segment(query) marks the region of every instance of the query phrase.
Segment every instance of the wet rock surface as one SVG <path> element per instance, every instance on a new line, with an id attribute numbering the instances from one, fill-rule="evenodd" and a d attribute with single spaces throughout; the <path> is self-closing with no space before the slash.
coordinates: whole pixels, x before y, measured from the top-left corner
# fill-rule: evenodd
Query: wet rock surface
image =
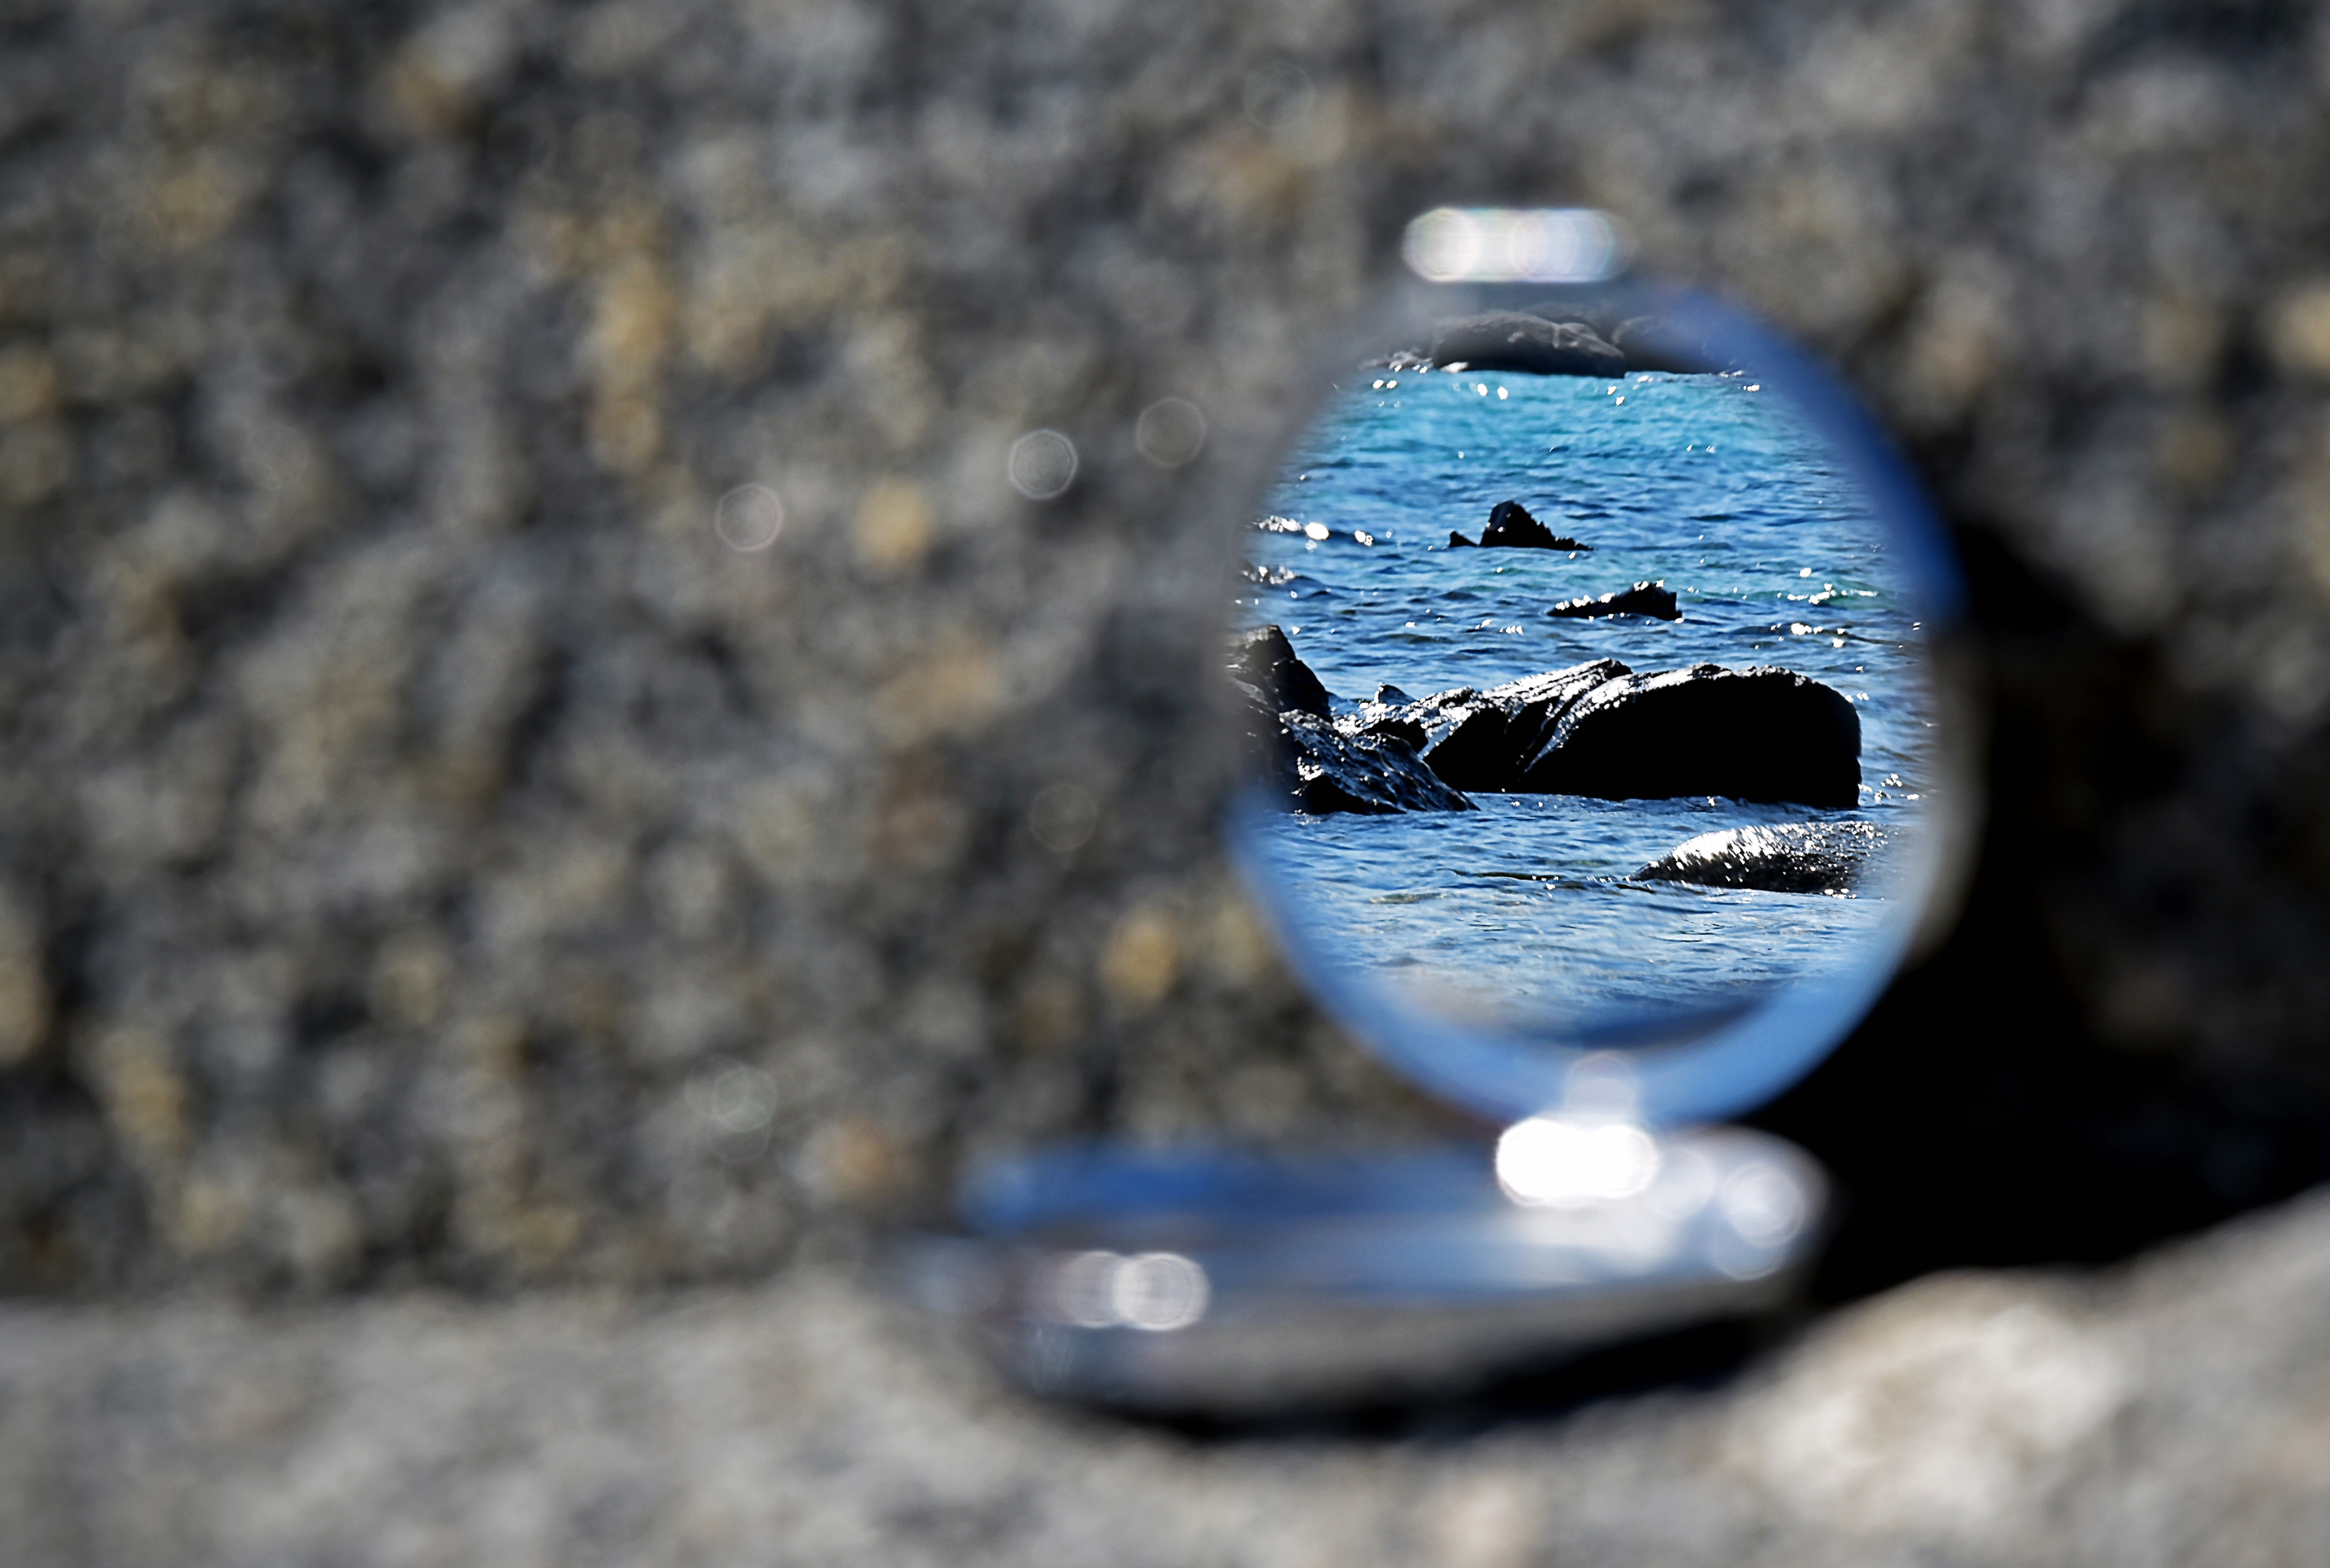
<path id="1" fill-rule="evenodd" d="M 1530 677 L 1482 691 L 1457 688 L 1384 710 L 1363 708 L 1357 720 L 1364 732 L 1407 741 L 1439 777 L 1459 789 L 1501 791 L 1515 788 L 1531 762 L 1552 738 L 1563 717 L 1587 693 L 1629 671 L 1615 660 L 1603 660 Z"/>
<path id="2" fill-rule="evenodd" d="M 1846 808 L 1858 804 L 1860 724 L 1849 699 L 1827 686 L 1794 672 L 1766 666 L 1738 670 L 1703 664 L 1681 671 L 1624 676 L 1596 687 L 1570 706 L 1521 776 L 1521 788 L 1546 793 L 1586 794 L 1612 799 L 1705 795 Z"/>
<path id="3" fill-rule="evenodd" d="M 1583 598 L 1558 603 L 1547 611 L 1548 615 L 1561 618 L 1595 618 L 1622 614 L 1633 614 L 1670 621 L 1681 619 L 1675 594 L 1660 584 L 1638 583 L 1628 588 L 1589 598 Z"/>
<path id="4" fill-rule="evenodd" d="M 1299 809 L 1311 813 L 1471 811 L 1477 808 L 1433 772 L 1405 739 L 1391 736 L 1356 734 L 1303 714 L 1290 712 L 1279 716 L 1293 773 L 1292 795 Z"/>
<path id="5" fill-rule="evenodd" d="M 1710 664 L 1644 677 L 1608 659 L 1534 675 L 1482 691 L 1463 687 L 1414 700 L 1388 685 L 1340 716 L 1328 717 L 1332 698 L 1275 624 L 1234 638 L 1231 672 L 1243 706 L 1250 769 L 1283 777 L 1303 811 L 1471 810 L 1459 791 L 1545 793 L 1630 799 L 1704 795 L 1833 806 L 1858 803 L 1859 720 L 1847 698 L 1805 677 L 1767 666 L 1736 671 Z M 1295 708 L 1286 696 L 1316 691 L 1317 709 Z M 1274 684 L 1266 689 L 1246 679 L 1258 670 Z"/>
<path id="6" fill-rule="evenodd" d="M 1281 627 L 1270 625 L 1233 636 L 1228 670 L 1242 715 L 1247 765 L 1252 778 L 1272 780 L 1292 808 L 1310 813 L 1472 811 L 1474 804 L 1428 768 L 1405 731 L 1377 731 L 1368 727 L 1367 716 L 1392 710 L 1387 698 L 1407 701 L 1395 688 L 1380 686 L 1374 700 L 1340 720 L 1331 717 L 1332 698 L 1317 677 L 1297 656 Z"/>
<path id="7" fill-rule="evenodd" d="M 1568 537 L 1558 535 L 1532 516 L 1519 501 L 1506 500 L 1494 505 L 1478 544 L 1483 547 L 1515 547 L 1579 551 L 1590 550 L 1591 546 Z M 1451 533 L 1451 546 L 1473 543 L 1459 534 Z"/>
<path id="8" fill-rule="evenodd" d="M 1745 889 L 1787 893 L 1845 894 L 1856 890 L 1884 846 L 1885 833 L 1878 824 L 1863 822 L 1756 825 L 1697 835 L 1635 873 L 1638 879 L 1677 881 L 1711 887 Z"/>
<path id="9" fill-rule="evenodd" d="M 1233 679 L 1255 689 L 1271 712 L 1294 709 L 1322 719 L 1331 716 L 1331 696 L 1313 671 L 1299 659 L 1282 628 L 1273 623 L 1233 637 L 1229 671 Z"/>

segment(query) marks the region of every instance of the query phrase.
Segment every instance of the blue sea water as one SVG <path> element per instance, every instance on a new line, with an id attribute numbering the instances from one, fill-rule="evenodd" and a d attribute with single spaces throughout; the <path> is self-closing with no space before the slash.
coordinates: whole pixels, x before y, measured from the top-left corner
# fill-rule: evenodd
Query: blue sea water
<path id="1" fill-rule="evenodd" d="M 1826 682 L 1852 699 L 1862 723 L 1861 805 L 1838 812 L 1717 799 L 1610 802 L 1567 796 L 1475 794 L 1479 813 L 1273 817 L 1265 846 L 1335 962 L 1399 978 L 1455 1011 L 1535 1031 L 1589 1038 L 1647 1010 L 1728 1009 L 1766 989 L 1852 964 L 1888 913 L 1882 881 L 1852 897 L 1791 895 L 1635 880 L 1632 874 L 1695 834 L 1752 823 L 1854 818 L 1883 823 L 1896 847 L 1909 841 L 1927 809 L 1930 716 L 1916 608 L 1871 503 L 1794 408 L 1748 375 L 1638 375 L 1623 378 L 1364 372 L 1337 392 L 1299 444 L 1250 537 L 1242 622 L 1279 624 L 1343 708 L 1391 683 L 1415 698 L 1461 685 L 1480 688 L 1605 656 L 1645 673 L 1695 664 L 1777 665 Z M 1449 548 L 1452 529 L 1476 538 L 1493 504 L 1509 499 L 1590 552 Z M 1659 580 L 1677 593 L 1681 621 L 1549 619 L 1549 605 Z"/>

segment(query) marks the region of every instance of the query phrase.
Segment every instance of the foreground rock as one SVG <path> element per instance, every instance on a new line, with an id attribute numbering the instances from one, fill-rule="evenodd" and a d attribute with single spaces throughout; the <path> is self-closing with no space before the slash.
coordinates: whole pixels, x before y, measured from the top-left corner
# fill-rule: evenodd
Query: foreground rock
<path id="1" fill-rule="evenodd" d="M 1484 691 L 1464 687 L 1411 700 L 1391 686 L 1340 717 L 1295 705 L 1288 693 L 1316 693 L 1320 708 L 1330 707 L 1325 689 L 1275 625 L 1240 636 L 1233 644 L 1230 673 L 1245 694 L 1251 765 L 1280 775 L 1302 810 L 1375 812 L 1473 809 L 1461 792 L 1568 794 L 1617 799 L 1713 796 L 1839 808 L 1858 803 L 1859 717 L 1841 693 L 1803 676 L 1768 666 L 1737 671 L 1710 664 L 1641 676 L 1613 659 L 1529 676 Z"/>
<path id="2" fill-rule="evenodd" d="M 1637 879 L 1795 894 L 1845 894 L 1855 891 L 1886 839 L 1883 830 L 1873 822 L 1857 822 L 1757 825 L 1706 833 L 1691 839 L 1636 873 Z"/>
<path id="3" fill-rule="evenodd" d="M 1318 677 L 1297 657 L 1282 628 L 1273 624 L 1233 636 L 1229 669 L 1234 679 L 1255 689 L 1267 698 L 1271 713 L 1293 709 L 1324 719 L 1331 716 L 1331 696 Z"/>
<path id="4" fill-rule="evenodd" d="M 1368 814 L 1478 809 L 1425 765 L 1413 746 L 1400 736 L 1369 734 L 1355 724 L 1339 725 L 1331 719 L 1331 698 L 1321 680 L 1297 656 L 1282 629 L 1273 624 L 1232 638 L 1228 671 L 1245 706 L 1246 753 L 1250 770 L 1280 782 L 1296 809 L 1316 814 L 1342 812 Z M 1397 689 L 1378 687 L 1378 697 L 1394 692 Z"/>
<path id="5" fill-rule="evenodd" d="M 1435 338 L 1429 356 L 1435 366 L 1542 375 L 1616 376 L 1626 369 L 1625 356 L 1586 325 L 1577 322 L 1557 322 L 1519 312 L 1493 312 L 1442 325 Z"/>
<path id="6" fill-rule="evenodd" d="M 1814 1316 L 1729 1377 L 1607 1389 L 1577 1410 L 1483 1423 L 1473 1401 L 1408 1440 L 1385 1440 L 1381 1421 L 1321 1424 L 1300 1443 L 1242 1433 L 1201 1444 L 1002 1392 L 957 1341 L 832 1264 L 803 1263 L 750 1288 L 668 1292 L 631 1300 L 606 1289 L 485 1297 L 393 1292 L 261 1310 L 194 1298 L 0 1307 L 0 1563 L 175 1568 L 235 1564 L 547 1563 L 868 1568 L 1316 1563 L 1326 1542 L 1337 1568 L 1653 1563 L 1664 1568 L 1845 1568 L 1915 1563 L 1983 1568 L 2193 1568 L 2330 1561 L 2316 1435 L 2329 1430 L 2330 1196 L 2317 1195 L 2111 1269 L 1950 1272 Z"/>
<path id="7" fill-rule="evenodd" d="M 1513 547 L 1577 551 L 1590 550 L 1591 546 L 1568 537 L 1557 535 L 1532 516 L 1519 501 L 1506 500 L 1493 507 L 1478 545 L 1483 547 Z M 1449 542 L 1450 547 L 1472 546 L 1474 542 L 1452 530 Z"/>
<path id="8" fill-rule="evenodd" d="M 1598 686 L 1569 707 L 1517 786 L 1527 791 L 1624 799 L 1701 795 L 1846 808 L 1858 803 L 1860 723 L 1851 702 L 1833 688 L 1773 666 L 1735 670 L 1704 663 L 1684 670 L 1647 676 L 1627 675 Z"/>
<path id="9" fill-rule="evenodd" d="M 1511 791 L 1518 788 L 1530 765 L 1551 742 L 1560 722 L 1576 704 L 1597 689 L 1631 672 L 1615 660 L 1603 660 L 1529 677 L 1484 691 L 1461 687 L 1394 708 L 1366 705 L 1359 717 L 1366 733 L 1407 741 L 1439 777 L 1461 790 Z"/>
<path id="10" fill-rule="evenodd" d="M 1278 716 L 1293 771 L 1292 791 L 1299 809 L 1309 813 L 1348 813 L 1376 814 L 1412 812 L 1459 812 L 1478 810 L 1471 801 L 1435 774 L 1409 746 L 1400 738 L 1350 732 L 1298 711 L 1289 710 Z"/>
<path id="11" fill-rule="evenodd" d="M 1629 588 L 1594 598 L 1581 598 L 1559 603 L 1548 609 L 1547 615 L 1566 618 L 1595 618 L 1623 614 L 1636 614 L 1672 621 L 1681 619 L 1675 594 L 1660 584 L 1638 583 Z"/>

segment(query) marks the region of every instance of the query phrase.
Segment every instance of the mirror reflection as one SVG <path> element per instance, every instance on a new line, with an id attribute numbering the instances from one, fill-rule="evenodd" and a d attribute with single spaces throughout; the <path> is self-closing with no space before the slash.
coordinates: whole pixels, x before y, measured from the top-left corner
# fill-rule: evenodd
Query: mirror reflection
<path id="1" fill-rule="evenodd" d="M 1918 844 L 1930 826 L 1932 702 L 1914 584 L 1880 508 L 1807 416 L 1752 363 L 1712 363 L 1674 348 L 1656 320 L 1613 321 L 1558 306 L 1460 319 L 1341 378 L 1300 437 L 1248 528 L 1229 659 L 1262 790 L 1281 808 L 1259 826 L 1262 851 L 1326 965 L 1463 1022 L 1574 1046 L 1661 1044 L 1704 1035 L 1788 986 L 1862 963 L 1919 888 Z"/>

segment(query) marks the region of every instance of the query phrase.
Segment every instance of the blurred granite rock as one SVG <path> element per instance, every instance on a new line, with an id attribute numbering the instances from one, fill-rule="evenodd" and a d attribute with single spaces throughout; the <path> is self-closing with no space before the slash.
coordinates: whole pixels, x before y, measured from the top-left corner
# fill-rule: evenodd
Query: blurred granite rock
<path id="1" fill-rule="evenodd" d="M 2319 1198 L 2105 1277 L 1943 1274 L 1844 1312 L 1731 1386 L 1596 1405 L 1565 1421 L 1502 1421 L 1458 1408 L 1361 1439 L 1309 1429 L 1198 1439 L 1035 1405 L 996 1386 L 962 1351 L 815 1267 L 750 1294 L 714 1288 L 657 1303 L 556 1290 L 460 1307 L 413 1296 L 238 1313 L 210 1305 L 0 1307 L 0 1553 L 22 1563 L 545 1563 L 984 1565 L 1351 1564 L 1488 1568 L 1552 1562 L 1799 1568 L 1925 1563 L 2075 1568 L 2321 1562 L 2330 1544 L 2320 1457 L 2329 1414 L 2330 1211 Z"/>
<path id="2" fill-rule="evenodd" d="M 869 1221 L 934 1212 L 965 1155 L 1072 1133 L 1370 1137 L 1439 1117 L 1354 1051 L 1289 983 L 1214 845 L 1234 727 L 1202 698 L 1239 513 L 1315 341 L 1386 272 L 1406 219 L 1439 199 L 1596 203 L 1628 223 L 1644 264 L 1736 295 L 1842 365 L 1904 441 L 1983 560 L 1984 672 L 2016 854 L 1984 862 L 1965 953 L 2008 931 L 2043 1001 L 1966 1114 L 2002 1104 L 2110 1167 L 2131 1148 L 2174 1194 L 2157 1213 L 2070 1212 L 2024 1250 L 2130 1244 L 2292 1191 L 2325 1172 L 2320 1042 L 2330 1036 L 2330 29 L 2301 5 L 1662 5 L 1158 7 L 706 4 L 18 4 L 0 29 L 0 1287 L 71 1294 L 207 1281 L 248 1289 L 744 1278 L 857 1248 Z M 1880 1074 L 1850 1109 L 1794 1110 L 1801 1136 L 1847 1166 L 1862 1121 L 1937 1112 Z M 1142 442 L 1141 414 L 1172 397 L 1203 413 L 1203 449 Z M 2088 1120 L 2061 1116 L 2095 1063 L 2135 1074 Z M 1884 1028 L 1996 1030 L 1970 997 Z"/>

